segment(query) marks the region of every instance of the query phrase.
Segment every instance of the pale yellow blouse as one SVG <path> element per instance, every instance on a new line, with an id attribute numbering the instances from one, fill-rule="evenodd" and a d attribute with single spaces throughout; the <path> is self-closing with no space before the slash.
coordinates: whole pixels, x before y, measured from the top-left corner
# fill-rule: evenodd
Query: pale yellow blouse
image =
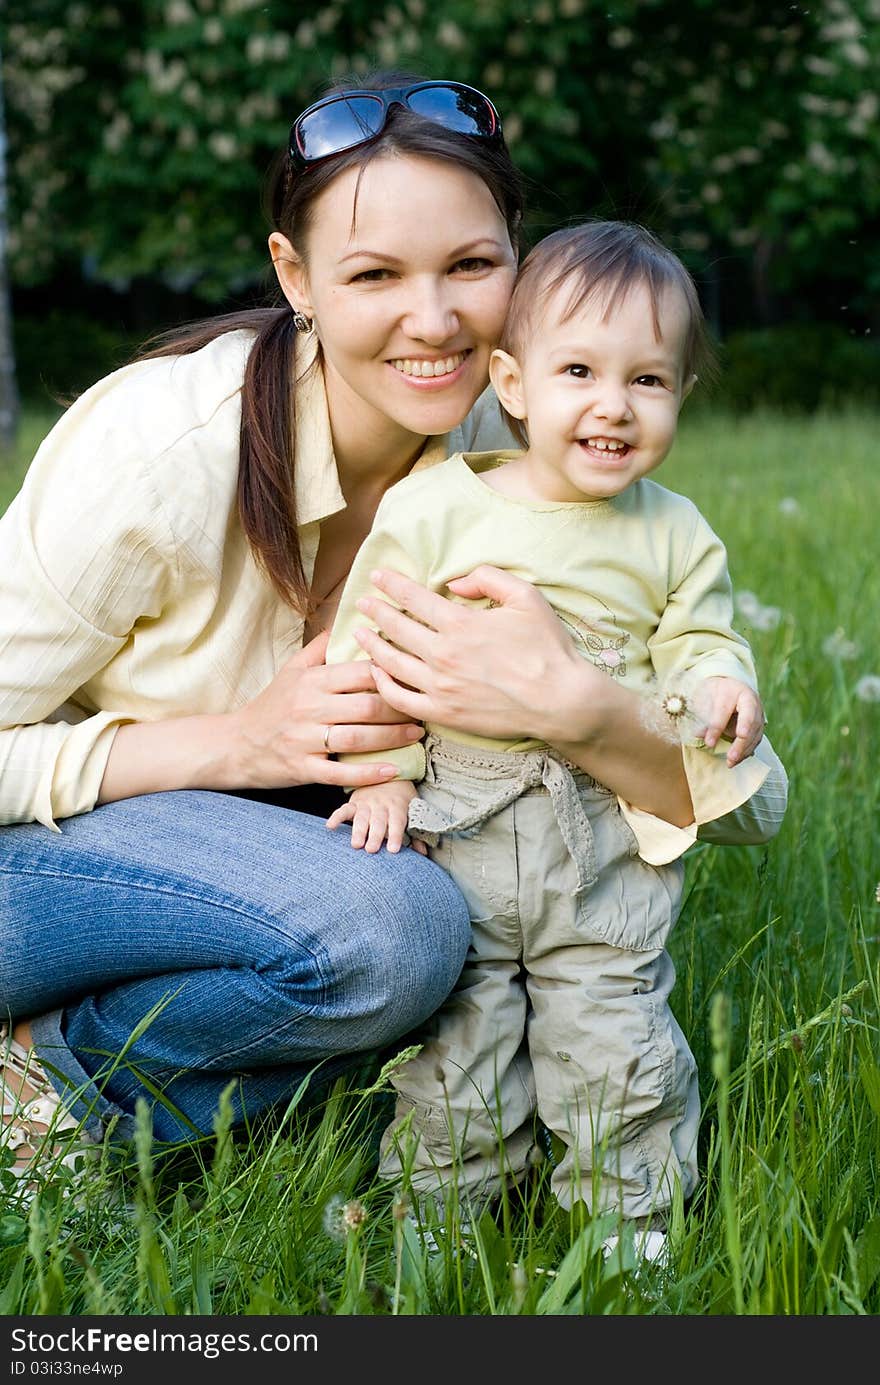
<path id="1" fill-rule="evenodd" d="M 257 566 L 238 521 L 236 495 L 239 454 L 240 391 L 252 334 L 234 331 L 189 356 L 158 358 L 130 365 L 98 382 L 71 406 L 40 446 L 19 493 L 0 520 L 0 824 L 35 821 L 56 829 L 58 820 L 94 808 L 115 732 L 122 723 L 230 711 L 256 697 L 303 641 L 303 620 L 281 600 Z M 321 370 L 313 367 L 313 347 L 301 347 L 296 394 L 297 507 L 305 572 L 311 578 L 323 519 L 345 507 L 333 453 Z M 429 440 L 417 467 L 431 466 L 455 451 L 479 451 L 511 445 L 489 390 L 457 430 Z M 722 840 L 764 840 L 776 831 L 785 805 L 785 773 L 772 751 L 773 773 L 744 808 L 721 823 Z M 644 814 L 646 835 L 678 831 Z"/>

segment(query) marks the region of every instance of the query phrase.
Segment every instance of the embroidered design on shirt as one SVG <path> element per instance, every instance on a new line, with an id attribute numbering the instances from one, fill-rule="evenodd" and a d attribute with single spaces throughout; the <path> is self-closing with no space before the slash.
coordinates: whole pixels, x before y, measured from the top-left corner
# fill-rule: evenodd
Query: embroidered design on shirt
<path id="1" fill-rule="evenodd" d="M 602 603 L 607 619 L 600 618 L 595 624 L 586 622 L 575 614 L 557 609 L 556 614 L 586 657 L 598 667 L 613 677 L 624 678 L 627 672 L 627 666 L 625 649 L 631 638 L 630 633 L 621 629 L 614 614 L 608 607 Z"/>

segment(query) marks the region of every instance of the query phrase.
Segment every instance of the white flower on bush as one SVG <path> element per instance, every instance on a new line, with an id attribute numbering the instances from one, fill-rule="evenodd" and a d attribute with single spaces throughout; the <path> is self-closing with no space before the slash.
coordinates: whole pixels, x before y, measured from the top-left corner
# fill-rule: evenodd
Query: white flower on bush
<path id="1" fill-rule="evenodd" d="M 839 626 L 823 641 L 822 650 L 826 656 L 842 661 L 850 661 L 858 656 L 860 649 L 859 645 L 847 637 L 845 630 Z"/>
<path id="2" fill-rule="evenodd" d="M 880 702 L 880 675 L 865 675 L 856 682 L 854 689 L 855 696 L 862 702 Z"/>

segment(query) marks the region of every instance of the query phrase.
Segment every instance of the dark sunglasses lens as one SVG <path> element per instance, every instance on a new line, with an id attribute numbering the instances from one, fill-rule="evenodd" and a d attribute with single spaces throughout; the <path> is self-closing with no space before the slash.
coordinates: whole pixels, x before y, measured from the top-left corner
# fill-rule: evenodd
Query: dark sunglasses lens
<path id="1" fill-rule="evenodd" d="M 478 92 L 470 88 L 456 85 L 419 88 L 408 95 L 408 104 L 415 113 L 439 123 L 451 129 L 466 133 L 490 136 L 496 133 L 496 120 L 489 102 Z"/>
<path id="2" fill-rule="evenodd" d="M 306 115 L 298 124 L 296 137 L 300 153 L 307 161 L 317 160 L 357 145 L 375 136 L 382 128 L 384 117 L 383 101 L 364 96 L 359 96 L 334 101 Z"/>

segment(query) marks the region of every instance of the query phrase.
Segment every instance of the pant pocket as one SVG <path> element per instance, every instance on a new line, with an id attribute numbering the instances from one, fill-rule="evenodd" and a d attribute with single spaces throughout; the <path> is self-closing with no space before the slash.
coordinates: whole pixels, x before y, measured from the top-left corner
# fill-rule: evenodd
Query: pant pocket
<path id="1" fill-rule="evenodd" d="M 647 951 L 663 947 L 680 912 L 684 869 L 681 860 L 660 866 L 649 865 L 633 852 L 636 838 L 621 814 L 616 799 L 598 800 L 595 792 L 587 790 L 580 797 L 592 827 L 598 877 L 593 886 L 582 891 L 578 899 L 578 922 L 580 931 L 598 941 L 628 950 Z"/>

